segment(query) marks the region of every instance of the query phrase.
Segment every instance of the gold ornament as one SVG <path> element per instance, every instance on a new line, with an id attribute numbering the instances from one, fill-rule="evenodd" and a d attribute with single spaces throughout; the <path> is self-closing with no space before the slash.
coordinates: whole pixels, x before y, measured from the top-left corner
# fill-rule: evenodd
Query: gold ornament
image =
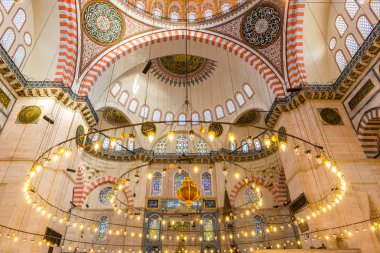
<path id="1" fill-rule="evenodd" d="M 193 202 L 197 201 L 200 197 L 200 192 L 196 185 L 190 178 L 191 177 L 186 177 L 184 181 L 182 183 L 180 188 L 178 189 L 177 194 L 178 199 L 185 203 L 188 206 L 186 207 L 190 207 L 191 206 Z"/>

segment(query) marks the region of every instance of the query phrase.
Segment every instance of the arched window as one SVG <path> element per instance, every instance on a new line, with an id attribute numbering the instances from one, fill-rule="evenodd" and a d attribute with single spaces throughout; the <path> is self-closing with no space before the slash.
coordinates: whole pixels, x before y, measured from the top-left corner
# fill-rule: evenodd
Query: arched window
<path id="1" fill-rule="evenodd" d="M 331 39 L 329 43 L 329 47 L 331 51 L 332 50 L 335 48 L 336 44 L 336 38 L 334 37 L 332 38 Z"/>
<path id="2" fill-rule="evenodd" d="M 224 12 L 228 12 L 230 8 L 230 6 L 227 2 L 225 5 L 224 3 L 221 7 L 221 11 Z"/>
<path id="3" fill-rule="evenodd" d="M 105 138 L 103 141 L 102 148 L 104 150 L 108 149 L 110 141 L 110 139 L 109 138 Z"/>
<path id="4" fill-rule="evenodd" d="M 199 114 L 197 112 L 193 112 L 195 113 L 192 113 L 192 124 L 194 125 L 198 125 L 199 123 Z"/>
<path id="5" fill-rule="evenodd" d="M 111 203 L 111 199 L 113 198 L 114 190 L 112 186 L 107 186 L 102 189 L 101 190 L 99 194 L 99 202 L 104 205 L 110 205 Z"/>
<path id="6" fill-rule="evenodd" d="M 212 194 L 212 187 L 211 174 L 208 172 L 204 172 L 202 175 L 202 194 L 205 195 L 211 196 Z"/>
<path id="7" fill-rule="evenodd" d="M 234 102 L 230 99 L 228 100 L 227 100 L 226 104 L 227 110 L 229 113 L 230 114 L 234 113 L 236 110 Z"/>
<path id="8" fill-rule="evenodd" d="M 99 140 L 99 133 L 95 133 L 93 136 L 92 141 L 94 142 Z"/>
<path id="9" fill-rule="evenodd" d="M 202 226 L 203 232 L 203 240 L 206 241 L 214 241 L 216 240 L 215 235 L 215 219 L 213 216 L 209 215 L 205 215 L 203 218 L 203 222 Z"/>
<path id="10" fill-rule="evenodd" d="M 122 142 L 121 140 L 118 140 L 116 145 L 115 148 L 116 153 L 117 152 L 121 152 L 121 148 Z"/>
<path id="11" fill-rule="evenodd" d="M 97 239 L 102 241 L 106 239 L 107 235 L 107 227 L 110 220 L 107 216 L 101 216 L 99 219 L 99 224 L 97 236 Z"/>
<path id="12" fill-rule="evenodd" d="M 136 141 L 132 138 L 129 138 L 128 141 L 128 147 L 127 147 L 129 151 L 133 151 L 134 149 L 134 141 Z"/>
<path id="13" fill-rule="evenodd" d="M 18 32 L 19 31 L 20 31 L 25 23 L 26 19 L 26 15 L 24 10 L 22 9 L 18 9 L 18 10 L 15 15 L 12 21 L 15 26 Z"/>
<path id="14" fill-rule="evenodd" d="M 218 105 L 219 106 L 216 106 L 215 110 L 216 118 L 219 119 L 223 118 L 224 116 L 224 111 L 222 106 Z"/>
<path id="15" fill-rule="evenodd" d="M 173 113 L 169 112 L 167 112 L 165 116 L 165 120 L 167 124 L 171 124 L 172 120 L 173 122 L 173 117 L 174 117 Z"/>
<path id="16" fill-rule="evenodd" d="M 179 154 L 184 154 L 188 153 L 188 141 L 187 137 L 186 137 L 182 135 L 177 138 L 176 149 L 176 153 Z"/>
<path id="17" fill-rule="evenodd" d="M 127 91 L 123 91 L 120 96 L 119 101 L 124 107 L 126 103 L 129 96 L 128 92 Z"/>
<path id="18" fill-rule="evenodd" d="M 163 17 L 162 16 L 162 12 L 159 8 L 155 8 L 153 11 L 153 15 L 159 18 Z"/>
<path id="19" fill-rule="evenodd" d="M 179 14 L 175 12 L 171 12 L 170 15 L 171 20 L 174 21 L 178 21 L 179 19 Z"/>
<path id="20" fill-rule="evenodd" d="M 256 215 L 256 216 L 253 217 L 254 228 L 256 235 L 256 239 L 261 240 L 266 238 L 265 231 L 263 223 L 263 221 L 262 217 Z"/>
<path id="21" fill-rule="evenodd" d="M 197 153 L 200 154 L 206 154 L 208 152 L 207 149 L 207 145 L 205 141 L 199 141 L 197 144 Z"/>
<path id="22" fill-rule="evenodd" d="M 115 98 L 119 92 L 121 88 L 121 87 L 120 83 L 116 82 L 112 87 L 111 89 L 111 93 Z"/>
<path id="23" fill-rule="evenodd" d="M 204 13 L 204 17 L 207 19 L 211 18 L 213 15 L 213 11 L 209 9 L 210 10 L 206 10 Z"/>
<path id="24" fill-rule="evenodd" d="M 243 96 L 240 92 L 238 92 L 235 94 L 235 98 L 240 107 L 244 105 L 246 102 Z"/>
<path id="25" fill-rule="evenodd" d="M 193 13 L 189 13 L 188 16 L 188 20 L 191 22 L 195 21 L 196 17 L 196 14 L 192 12 Z"/>
<path id="26" fill-rule="evenodd" d="M 146 119 L 148 118 L 149 111 L 149 107 L 147 105 L 143 105 L 141 108 L 140 113 L 140 117 Z"/>
<path id="27" fill-rule="evenodd" d="M 24 41 L 27 46 L 30 46 L 32 43 L 32 38 L 30 34 L 31 33 L 26 32 L 24 35 Z M 0 23 L 1 25 L 1 21 Z"/>
<path id="28" fill-rule="evenodd" d="M 345 68 L 347 64 L 347 61 L 343 54 L 341 50 L 338 50 L 335 57 L 336 61 L 337 65 L 338 64 L 340 71 L 343 71 Z"/>
<path id="29" fill-rule="evenodd" d="M 359 47 L 359 46 L 356 40 L 352 34 L 349 34 L 346 38 L 346 39 L 345 43 L 348 50 L 351 56 L 353 57 L 357 51 Z"/>
<path id="30" fill-rule="evenodd" d="M 344 34 L 347 29 L 347 25 L 342 16 L 340 15 L 338 15 L 335 22 L 336 29 L 337 29 L 341 37 Z"/>
<path id="31" fill-rule="evenodd" d="M 161 222 L 159 216 L 155 215 L 152 215 L 148 220 L 148 240 L 151 241 L 158 241 L 160 240 L 160 236 Z"/>
<path id="32" fill-rule="evenodd" d="M 374 12 L 378 19 L 380 19 L 380 1 L 370 1 L 370 7 L 373 12 Z"/>
<path id="33" fill-rule="evenodd" d="M 139 9 L 141 10 L 145 10 L 145 5 L 143 1 L 137 1 L 135 6 Z"/>
<path id="34" fill-rule="evenodd" d="M 176 172 L 176 173 L 174 177 L 174 195 L 176 195 L 177 191 L 180 187 L 184 179 L 189 176 L 187 172 L 185 171 L 180 172 L 182 173 Z"/>
<path id="35" fill-rule="evenodd" d="M 257 151 L 261 150 L 261 143 L 259 139 L 255 138 L 253 141 L 254 146 Z"/>
<path id="36" fill-rule="evenodd" d="M 162 178 L 162 174 L 158 172 L 155 172 L 153 175 L 151 190 L 151 196 L 159 196 L 161 194 Z"/>
<path id="37" fill-rule="evenodd" d="M 371 32 L 372 31 L 372 27 L 368 19 L 364 16 L 360 16 L 358 19 L 357 23 L 357 27 L 359 31 L 363 37 L 365 40 Z"/>
<path id="38" fill-rule="evenodd" d="M 180 113 L 182 114 L 179 114 L 178 119 L 179 123 L 177 124 L 181 125 L 185 125 L 186 124 L 185 120 L 186 122 L 186 117 L 184 113 Z"/>
<path id="39" fill-rule="evenodd" d="M 138 107 L 138 103 L 136 99 L 132 99 L 129 105 L 129 110 L 134 113 L 136 113 L 137 107 Z"/>
<path id="40" fill-rule="evenodd" d="M 166 154 L 167 143 L 165 141 L 161 140 L 159 141 L 158 141 L 156 150 L 157 154 Z"/>
<path id="41" fill-rule="evenodd" d="M 205 110 L 203 114 L 204 116 L 204 120 L 208 122 L 212 121 L 212 115 L 210 110 L 208 109 L 206 110 Z"/>
<path id="42" fill-rule="evenodd" d="M 4 8 L 5 9 L 7 13 L 9 13 L 13 6 L 15 2 L 14 0 L 1 0 L 1 3 Z"/>
<path id="43" fill-rule="evenodd" d="M 346 0 L 345 7 L 346 10 L 351 18 L 352 20 L 358 11 L 359 9 L 359 7 L 355 0 Z"/>
<path id="44" fill-rule="evenodd" d="M 232 152 L 236 150 L 236 142 L 230 142 L 230 151 Z"/>
<path id="45" fill-rule="evenodd" d="M 2 25 L 4 18 L 2 13 L 0 10 L 0 25 Z"/>
<path id="46" fill-rule="evenodd" d="M 254 93 L 251 87 L 251 86 L 246 83 L 244 84 L 243 85 L 243 89 L 246 95 L 250 98 L 254 95 Z"/>
<path id="47" fill-rule="evenodd" d="M 20 67 L 24 59 L 25 55 L 25 48 L 21 45 L 20 44 L 17 48 L 13 57 L 13 60 L 17 67 Z"/>
<path id="48" fill-rule="evenodd" d="M 245 140 L 243 141 L 242 142 L 242 149 L 243 153 L 248 153 L 249 151 L 249 145 L 247 141 Z"/>
<path id="49" fill-rule="evenodd" d="M 1 44 L 3 47 L 7 52 L 9 51 L 13 44 L 15 39 L 15 35 L 14 31 L 10 28 L 8 28 L 4 33 L 1 40 Z"/>
<path id="50" fill-rule="evenodd" d="M 157 109 L 156 108 L 153 112 L 152 119 L 152 121 L 160 121 L 161 119 L 161 111 Z"/>

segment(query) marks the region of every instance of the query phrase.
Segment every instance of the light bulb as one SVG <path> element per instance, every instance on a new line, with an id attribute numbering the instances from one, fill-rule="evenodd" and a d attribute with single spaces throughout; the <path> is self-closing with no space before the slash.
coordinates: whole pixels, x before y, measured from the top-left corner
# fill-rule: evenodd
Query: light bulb
<path id="1" fill-rule="evenodd" d="M 52 157 L 53 161 L 57 161 L 60 157 L 59 153 L 53 153 Z"/>
<path id="2" fill-rule="evenodd" d="M 33 178 L 37 173 L 35 168 L 32 168 L 29 173 L 30 178 Z"/>
<path id="3" fill-rule="evenodd" d="M 223 175 L 226 177 L 228 173 L 228 168 L 224 167 L 226 168 L 223 168 Z"/>
<path id="4" fill-rule="evenodd" d="M 315 157 L 318 164 L 322 164 L 323 160 L 323 156 L 320 154 Z"/>
<path id="5" fill-rule="evenodd" d="M 278 134 L 273 135 L 271 137 L 271 141 L 273 142 L 277 142 L 278 140 Z"/>
<path id="6" fill-rule="evenodd" d="M 110 146 L 111 148 L 115 148 L 116 145 L 118 140 L 117 138 L 110 138 Z"/>
<path id="7" fill-rule="evenodd" d="M 194 139 L 195 135 L 195 131 L 193 130 L 189 130 L 189 139 L 192 140 Z"/>
<path id="8" fill-rule="evenodd" d="M 286 151 L 286 147 L 287 145 L 286 141 L 280 141 L 279 143 L 279 147 L 280 147 L 282 151 Z"/>
<path id="9" fill-rule="evenodd" d="M 332 164 L 331 161 L 327 160 L 324 162 L 324 163 L 327 169 L 328 168 L 329 169 L 330 168 Z"/>
<path id="10" fill-rule="evenodd" d="M 173 141 L 175 137 L 175 133 L 173 131 L 169 131 L 168 134 L 168 138 L 171 143 Z"/>
<path id="11" fill-rule="evenodd" d="M 312 157 L 312 155 L 311 150 L 307 150 L 306 149 L 305 154 L 308 159 L 311 159 Z"/>
<path id="12" fill-rule="evenodd" d="M 62 155 L 65 151 L 66 149 L 63 147 L 59 147 L 58 149 L 58 153 Z"/>
<path id="13" fill-rule="evenodd" d="M 149 132 L 148 134 L 148 138 L 149 142 L 153 142 L 155 136 L 155 132 Z"/>
<path id="14" fill-rule="evenodd" d="M 213 141 L 215 138 L 215 132 L 213 131 L 209 131 L 208 134 L 208 136 L 211 142 L 213 142 Z"/>
<path id="15" fill-rule="evenodd" d="M 101 146 L 101 142 L 100 141 L 96 141 L 94 142 L 93 143 L 93 147 L 94 151 L 98 151 L 99 150 Z"/>
<path id="16" fill-rule="evenodd" d="M 135 136 L 132 132 L 130 135 L 129 133 L 129 139 L 130 141 L 134 141 L 135 140 Z"/>
<path id="17" fill-rule="evenodd" d="M 236 179 L 239 179 L 240 175 L 240 173 L 239 172 L 235 172 L 234 175 Z"/>
<path id="18" fill-rule="evenodd" d="M 73 151 L 69 148 L 65 149 L 65 150 L 64 154 L 66 158 L 70 157 L 70 156 L 72 152 Z"/>
<path id="19" fill-rule="evenodd" d="M 38 163 L 37 164 L 36 163 L 34 167 L 36 171 L 37 172 L 39 172 L 42 168 L 43 170 L 43 168 L 42 164 Z"/>
<path id="20" fill-rule="evenodd" d="M 235 134 L 231 132 L 228 134 L 228 138 L 231 143 L 233 143 L 234 142 L 236 138 L 236 134 Z"/>
<path id="21" fill-rule="evenodd" d="M 299 155 L 300 153 L 300 146 L 299 145 L 295 145 L 294 144 L 293 149 L 296 155 Z"/>
<path id="22" fill-rule="evenodd" d="M 152 172 L 148 172 L 147 177 L 150 181 L 151 180 L 153 175 L 152 176 Z"/>
<path id="23" fill-rule="evenodd" d="M 248 145 L 252 145 L 253 141 L 253 137 L 251 136 L 247 136 L 246 140 Z"/>
<path id="24" fill-rule="evenodd" d="M 199 128 L 199 131 L 202 135 L 205 131 L 205 129 L 202 124 Z"/>
<path id="25" fill-rule="evenodd" d="M 246 184 L 250 183 L 249 182 L 249 180 L 247 176 L 244 176 L 243 178 L 243 182 Z"/>
<path id="26" fill-rule="evenodd" d="M 208 172 L 211 174 L 213 171 L 213 166 L 209 166 Z"/>
<path id="27" fill-rule="evenodd" d="M 198 173 L 199 169 L 199 166 L 198 165 L 194 165 L 193 169 L 194 171 L 194 173 Z"/>

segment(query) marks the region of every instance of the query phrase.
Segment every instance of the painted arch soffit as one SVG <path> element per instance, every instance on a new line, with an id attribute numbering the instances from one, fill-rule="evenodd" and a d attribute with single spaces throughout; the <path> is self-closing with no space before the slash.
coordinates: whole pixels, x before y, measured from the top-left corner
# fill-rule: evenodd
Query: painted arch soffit
<path id="1" fill-rule="evenodd" d="M 81 25 L 81 33 L 82 47 L 80 61 L 80 74 L 82 74 L 89 65 L 100 55 L 114 46 L 125 40 L 133 37 L 156 29 L 156 28 L 145 24 L 134 19 L 122 12 L 108 1 L 102 0 L 91 0 L 86 2 L 82 2 L 81 9 L 81 15 L 80 19 Z"/>
<path id="2" fill-rule="evenodd" d="M 284 17 L 283 19 L 285 7 L 281 1 L 261 1 L 245 13 L 227 23 L 209 29 L 209 30 L 233 39 L 242 43 L 256 52 L 270 63 L 283 78 L 284 76 L 283 51 L 283 43 L 284 39 L 283 35 Z"/>

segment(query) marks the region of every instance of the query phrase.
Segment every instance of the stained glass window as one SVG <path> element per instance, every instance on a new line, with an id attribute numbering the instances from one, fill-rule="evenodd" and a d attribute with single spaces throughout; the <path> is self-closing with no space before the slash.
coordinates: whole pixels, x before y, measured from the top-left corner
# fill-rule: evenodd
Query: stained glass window
<path id="1" fill-rule="evenodd" d="M 202 174 L 202 191 L 203 195 L 212 195 L 211 174 L 207 172 L 206 172 Z"/>
<path id="2" fill-rule="evenodd" d="M 161 119 L 161 111 L 157 109 L 153 111 L 153 113 L 152 120 L 155 121 L 160 121 Z"/>
<path id="3" fill-rule="evenodd" d="M 347 25 L 345 21 L 341 15 L 338 15 L 335 22 L 336 29 L 337 29 L 341 37 L 344 34 L 347 29 Z"/>
<path id="4" fill-rule="evenodd" d="M 254 142 L 254 146 L 256 150 L 261 150 L 261 145 L 260 140 L 256 138 L 255 140 L 254 138 L 253 144 Z"/>
<path id="5" fill-rule="evenodd" d="M 257 194 L 257 193 L 254 188 L 250 187 L 246 189 L 245 194 L 246 199 L 248 203 L 258 203 L 260 201 L 260 197 Z"/>
<path id="6" fill-rule="evenodd" d="M 109 138 L 105 138 L 103 141 L 102 148 L 104 150 L 108 149 L 110 141 L 110 139 Z"/>
<path id="7" fill-rule="evenodd" d="M 12 46 L 15 39 L 15 35 L 14 31 L 10 28 L 9 28 L 4 32 L 3 36 L 1 40 L 1 44 L 6 51 L 9 51 Z"/>
<path id="8" fill-rule="evenodd" d="M 187 137 L 183 136 L 179 136 L 177 140 L 176 147 L 176 153 L 179 154 L 188 153 L 188 141 Z"/>
<path id="9" fill-rule="evenodd" d="M 206 154 L 208 152 L 207 149 L 207 145 L 205 141 L 199 141 L 197 144 L 197 153 L 200 154 Z"/>
<path id="10" fill-rule="evenodd" d="M 177 191 L 180 187 L 184 179 L 189 176 L 187 172 L 185 171 L 180 172 L 182 173 L 176 172 L 174 179 L 174 193 L 176 196 Z"/>
<path id="11" fill-rule="evenodd" d="M 112 186 L 106 186 L 100 191 L 99 196 L 99 200 L 101 204 L 106 205 L 110 205 L 110 201 L 113 196 L 114 190 Z"/>
<path id="12" fill-rule="evenodd" d="M 265 231 L 263 223 L 263 221 L 262 217 L 258 216 L 256 216 L 253 218 L 255 233 L 256 231 L 256 239 L 257 239 L 261 240 L 266 238 Z"/>
<path id="13" fill-rule="evenodd" d="M 235 105 L 233 101 L 232 100 L 228 100 L 226 103 L 227 109 L 229 113 L 230 114 L 231 114 L 236 111 Z"/>
<path id="14" fill-rule="evenodd" d="M 160 141 L 159 140 L 157 144 L 157 148 L 156 150 L 157 154 L 166 154 L 166 149 L 167 145 L 165 141 L 161 140 Z"/>
<path id="15" fill-rule="evenodd" d="M 106 238 L 107 232 L 107 227 L 110 220 L 107 216 L 101 216 L 99 219 L 99 227 L 97 237 L 98 239 L 103 240 Z"/>
<path id="16" fill-rule="evenodd" d="M 360 16 L 358 19 L 357 24 L 358 29 L 362 36 L 363 36 L 365 40 L 371 32 L 372 31 L 372 27 L 368 19 L 364 16 Z"/>
<path id="17" fill-rule="evenodd" d="M 19 9 L 15 15 L 12 21 L 18 31 L 20 31 L 25 22 L 26 19 L 26 15 L 24 10 L 23 9 Z"/>
<path id="18" fill-rule="evenodd" d="M 254 93 L 251 87 L 246 82 L 243 86 L 243 89 L 247 96 L 250 98 L 254 95 Z"/>
<path id="19" fill-rule="evenodd" d="M 161 194 L 162 177 L 162 174 L 158 172 L 155 172 L 153 176 L 151 192 L 151 196 L 156 196 Z"/>
<path id="20" fill-rule="evenodd" d="M 236 99 L 239 105 L 239 106 L 243 106 L 246 102 L 243 96 L 240 92 L 237 92 L 235 96 Z"/>
<path id="21" fill-rule="evenodd" d="M 245 141 L 242 141 L 242 150 L 244 153 L 248 153 L 249 149 L 249 143 L 248 145 L 247 141 L 243 140 Z"/>
<path id="22" fill-rule="evenodd" d="M 115 150 L 116 152 L 120 152 L 121 151 L 121 147 L 122 141 L 120 140 L 118 140 L 116 146 L 115 145 Z"/>
<path id="23" fill-rule="evenodd" d="M 160 233 L 161 223 L 159 217 L 156 215 L 152 215 L 148 220 L 148 239 L 151 241 L 159 241 L 160 237 Z"/>
<path id="24" fill-rule="evenodd" d="M 203 232 L 203 239 L 206 241 L 215 241 L 215 218 L 210 215 L 205 215 L 203 219 L 203 226 L 202 224 Z"/>
<path id="25" fill-rule="evenodd" d="M 195 111 L 192 115 L 192 122 L 193 120 L 192 124 L 194 125 L 198 125 L 199 123 L 199 114 L 196 112 Z"/>

